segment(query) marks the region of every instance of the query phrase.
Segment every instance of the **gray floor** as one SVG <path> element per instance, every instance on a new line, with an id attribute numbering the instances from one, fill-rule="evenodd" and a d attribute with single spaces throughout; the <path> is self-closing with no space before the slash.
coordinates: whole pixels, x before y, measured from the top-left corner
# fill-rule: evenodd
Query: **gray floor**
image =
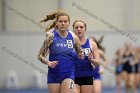
<path id="1" fill-rule="evenodd" d="M 46 89 L 27 89 L 13 90 L 8 90 L 2 89 L 1 88 L 0 93 L 48 93 L 48 90 Z M 102 91 L 102 93 L 117 93 L 115 88 L 103 88 Z M 125 89 L 122 89 L 122 93 L 125 93 L 124 90 Z M 139 92 L 137 93 L 140 93 L 140 89 L 139 87 Z M 130 93 L 132 93 L 131 91 Z"/>

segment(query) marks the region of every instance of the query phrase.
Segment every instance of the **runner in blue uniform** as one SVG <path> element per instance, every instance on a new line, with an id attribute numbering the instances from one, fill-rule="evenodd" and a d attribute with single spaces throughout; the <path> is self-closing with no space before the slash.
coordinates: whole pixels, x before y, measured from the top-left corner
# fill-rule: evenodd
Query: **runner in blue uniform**
<path id="1" fill-rule="evenodd" d="M 97 41 L 93 36 L 89 38 L 90 40 L 94 41 L 97 45 L 99 54 L 101 61 L 101 65 L 94 68 L 93 69 L 93 93 L 102 93 L 102 87 L 101 78 L 101 74 L 103 74 L 104 70 L 104 69 L 107 65 L 107 57 L 105 55 L 105 50 L 103 46 L 102 47 L 101 43 L 103 39 L 103 37 L 102 37 Z"/>
<path id="2" fill-rule="evenodd" d="M 98 66 L 100 64 L 99 59 L 98 49 L 96 43 L 93 42 L 85 37 L 86 29 L 86 23 L 80 20 L 75 20 L 77 21 L 74 21 L 73 25 L 73 29 L 74 33 L 78 36 L 83 50 L 84 52 L 85 58 L 84 60 L 80 60 L 76 55 L 76 54 L 74 55 L 75 61 L 75 86 L 76 84 L 75 92 L 78 93 L 92 93 L 93 81 L 93 66 L 91 65 Z"/>
<path id="3" fill-rule="evenodd" d="M 84 59 L 84 54 L 80 45 L 80 43 L 78 37 L 75 35 L 70 33 L 68 29 L 69 24 L 70 22 L 70 18 L 68 14 L 61 10 L 60 11 L 47 15 L 47 18 L 46 18 L 40 22 L 44 22 L 50 20 L 56 19 L 53 23 L 48 26 L 46 30 L 47 31 L 46 38 L 43 45 L 40 50 L 38 55 L 38 59 L 43 63 L 47 65 L 48 65 L 48 75 L 47 80 L 49 93 L 73 93 L 74 81 L 73 83 L 74 77 L 74 69 L 75 71 L 74 65 L 74 61 L 72 55 L 73 50 L 75 49 L 79 58 L 82 59 Z M 52 32 L 48 31 L 52 28 L 54 28 L 54 30 Z M 49 54 L 49 60 L 47 60 L 46 55 Z"/>

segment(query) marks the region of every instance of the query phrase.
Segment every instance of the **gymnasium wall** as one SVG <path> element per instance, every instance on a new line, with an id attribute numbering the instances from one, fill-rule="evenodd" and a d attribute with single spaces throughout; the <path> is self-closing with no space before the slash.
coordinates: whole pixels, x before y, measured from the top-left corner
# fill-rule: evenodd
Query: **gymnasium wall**
<path id="1" fill-rule="evenodd" d="M 5 19 L 3 19 L 5 26 L 5 30 L 10 31 L 39 31 L 40 29 L 37 25 L 30 22 L 30 19 L 32 19 L 37 22 L 39 22 L 43 17 L 44 19 L 45 15 L 53 11 L 55 11 L 58 9 L 63 9 L 67 11 L 71 17 L 71 25 L 74 20 L 79 19 L 83 20 L 88 24 L 88 28 L 91 32 L 92 30 L 96 31 L 99 31 L 112 30 L 103 23 L 100 21 L 103 20 L 115 26 L 120 29 L 124 30 L 128 30 L 133 31 L 133 30 L 137 31 L 140 30 L 140 17 L 139 19 L 140 14 L 139 5 L 140 1 L 138 0 L 106 0 L 102 1 L 98 0 L 89 0 L 85 2 L 85 0 L 51 0 L 39 0 L 41 1 L 35 0 L 29 0 L 31 1 L 25 0 L 2 0 L 0 1 L 5 1 L 7 6 L 3 6 L 1 10 L 2 10 L 0 14 L 2 15 L 4 15 L 0 17 Z M 13 12 L 10 8 L 12 8 L 21 13 L 23 14 L 16 14 L 14 10 Z M 47 24 L 48 23 L 44 23 L 40 25 L 46 26 Z M 26 16 L 29 18 L 28 19 L 24 17 Z M 4 7 L 4 11 L 3 9 Z"/>

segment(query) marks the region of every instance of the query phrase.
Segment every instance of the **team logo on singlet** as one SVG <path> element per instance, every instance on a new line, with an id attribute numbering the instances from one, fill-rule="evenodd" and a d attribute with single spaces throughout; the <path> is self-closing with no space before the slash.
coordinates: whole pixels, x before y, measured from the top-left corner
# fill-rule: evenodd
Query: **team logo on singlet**
<path id="1" fill-rule="evenodd" d="M 89 53 L 91 53 L 90 48 L 84 48 L 85 56 L 88 56 Z"/>
<path id="2" fill-rule="evenodd" d="M 69 48 L 73 48 L 73 44 L 72 40 L 67 40 L 68 49 Z"/>

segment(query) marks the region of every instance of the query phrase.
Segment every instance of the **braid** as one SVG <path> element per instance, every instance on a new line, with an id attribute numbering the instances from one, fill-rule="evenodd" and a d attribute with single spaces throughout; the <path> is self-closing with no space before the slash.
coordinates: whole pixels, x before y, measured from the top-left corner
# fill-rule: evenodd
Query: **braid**
<path id="1" fill-rule="evenodd" d="M 45 31 L 47 32 L 51 29 L 56 27 L 56 22 L 60 16 L 64 16 L 64 15 L 68 16 L 68 18 L 70 23 L 70 19 L 69 15 L 62 10 L 58 10 L 57 12 L 54 12 L 50 14 L 46 15 L 46 18 L 40 21 L 40 23 L 49 21 L 50 20 L 55 20 L 53 22 L 48 25 Z"/>
<path id="2" fill-rule="evenodd" d="M 48 25 L 45 31 L 46 31 L 46 32 L 55 27 L 55 21 L 54 21 Z"/>
<path id="3" fill-rule="evenodd" d="M 54 20 L 56 17 L 58 13 L 59 12 L 56 12 L 46 15 L 46 18 L 40 21 L 40 23 L 49 21 L 50 20 Z M 53 21 L 53 22 L 49 24 L 45 30 L 46 32 L 55 27 L 55 21 Z"/>
<path id="4" fill-rule="evenodd" d="M 40 23 L 45 22 L 49 20 L 54 20 L 56 17 L 57 12 L 54 12 L 54 13 L 46 15 L 46 18 L 40 21 Z"/>

